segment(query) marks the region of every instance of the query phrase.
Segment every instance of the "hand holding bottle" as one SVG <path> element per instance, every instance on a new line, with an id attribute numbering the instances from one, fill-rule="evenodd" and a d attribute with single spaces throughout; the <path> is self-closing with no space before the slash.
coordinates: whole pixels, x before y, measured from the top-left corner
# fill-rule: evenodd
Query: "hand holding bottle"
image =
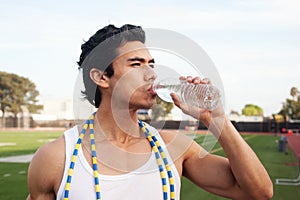
<path id="1" fill-rule="evenodd" d="M 219 102 L 220 98 L 220 93 L 217 87 L 213 86 L 208 79 L 204 79 L 196 78 L 192 79 L 192 77 L 181 77 L 180 79 L 170 78 L 165 79 L 155 84 L 154 89 L 162 100 L 169 102 L 173 102 L 173 101 L 170 95 L 171 92 L 176 93 L 180 98 L 185 103 L 199 107 L 203 109 L 214 110 L 217 106 Z"/>
<path id="2" fill-rule="evenodd" d="M 221 105 L 220 100 L 220 92 L 216 87 L 212 85 L 209 79 L 202 79 L 199 77 L 190 77 L 192 76 L 184 77 L 179 77 L 181 82 L 184 86 L 179 91 L 179 87 L 175 87 L 175 89 L 171 92 L 170 96 L 175 105 L 181 109 L 184 113 L 189 115 L 203 122 L 207 126 L 209 125 L 212 115 L 216 116 L 225 115 Z M 208 91 L 204 91 L 201 95 L 199 88 L 208 88 L 208 87 L 212 90 Z M 205 97 L 207 102 L 205 104 Z M 185 92 L 189 90 L 191 92 Z"/>

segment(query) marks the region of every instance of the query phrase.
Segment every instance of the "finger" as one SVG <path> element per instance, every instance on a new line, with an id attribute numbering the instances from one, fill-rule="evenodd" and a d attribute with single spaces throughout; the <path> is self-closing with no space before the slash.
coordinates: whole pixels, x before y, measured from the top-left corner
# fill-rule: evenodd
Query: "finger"
<path id="1" fill-rule="evenodd" d="M 197 76 L 197 77 L 188 76 L 187 78 L 186 78 L 188 83 L 198 84 L 201 83 L 201 78 Z"/>
<path id="2" fill-rule="evenodd" d="M 182 106 L 182 101 L 180 99 L 175 93 L 171 93 L 170 96 L 171 96 L 174 103 L 177 107 L 181 108 Z"/>
<path id="3" fill-rule="evenodd" d="M 187 78 L 186 79 L 188 83 L 192 83 L 193 81 L 193 77 L 191 76 L 187 76 Z"/>
<path id="4" fill-rule="evenodd" d="M 179 108 L 180 108 L 185 114 L 188 109 L 187 104 L 186 104 L 183 102 L 181 100 L 175 93 L 172 93 L 170 94 L 175 105 Z"/>
<path id="5" fill-rule="evenodd" d="M 186 80 L 186 77 L 185 76 L 181 76 L 180 75 L 179 80 Z"/>
<path id="6" fill-rule="evenodd" d="M 181 101 L 181 99 L 174 93 L 172 93 L 170 94 L 172 98 L 175 105 L 182 110 L 183 113 L 188 114 L 188 109 L 189 111 L 188 105 Z"/>
<path id="7" fill-rule="evenodd" d="M 195 77 L 193 80 L 193 84 L 197 84 L 201 83 L 201 81 L 200 77 Z"/>
<path id="8" fill-rule="evenodd" d="M 170 94 L 172 98 L 175 105 L 182 110 L 182 112 L 191 116 L 195 118 L 196 119 L 200 119 L 200 111 L 199 109 L 192 106 L 188 106 L 186 103 L 182 102 L 178 96 L 174 93 L 172 93 Z"/>
<path id="9" fill-rule="evenodd" d="M 206 84 L 211 84 L 211 80 L 208 78 L 203 78 L 201 81 L 201 83 Z"/>

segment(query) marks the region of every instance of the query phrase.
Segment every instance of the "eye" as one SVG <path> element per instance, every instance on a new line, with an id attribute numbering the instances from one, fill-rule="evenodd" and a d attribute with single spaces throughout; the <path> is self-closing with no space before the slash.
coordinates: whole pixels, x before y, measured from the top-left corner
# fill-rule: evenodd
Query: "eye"
<path id="1" fill-rule="evenodd" d="M 149 63 L 149 65 L 151 68 L 155 68 L 155 64 L 153 63 Z"/>
<path id="2" fill-rule="evenodd" d="M 139 63 L 132 63 L 131 66 L 136 67 L 138 67 L 142 65 Z"/>

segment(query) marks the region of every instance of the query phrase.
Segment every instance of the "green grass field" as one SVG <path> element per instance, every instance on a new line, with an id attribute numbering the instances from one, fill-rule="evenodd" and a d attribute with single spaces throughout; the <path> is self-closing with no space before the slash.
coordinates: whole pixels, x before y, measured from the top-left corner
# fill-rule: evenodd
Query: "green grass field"
<path id="1" fill-rule="evenodd" d="M 63 134 L 62 131 L 57 131 L 33 132 L 14 131 L 8 132 L 0 131 L 0 143 L 8 143 L 8 145 L 2 146 L 0 146 L 0 157 L 12 156 L 17 155 L 31 154 L 35 152 L 39 146 L 56 138 Z"/>
<path id="2" fill-rule="evenodd" d="M 8 146 L 0 146 L 0 157 L 20 155 L 30 154 L 35 152 L 39 146 L 56 138 L 63 134 L 58 131 L 52 132 L 47 131 L 43 132 L 35 132 L 17 131 L 13 132 L 11 131 L 7 132 L 3 131 L 0 131 L 0 144 L 6 143 Z M 18 200 L 25 199 L 28 193 L 27 186 L 27 175 L 28 163 L 0 163 L 0 200 Z"/>
<path id="3" fill-rule="evenodd" d="M 280 138 L 269 135 L 243 135 L 248 144 L 253 148 L 263 163 L 269 173 L 274 185 L 274 200 L 294 200 L 299 199 L 300 193 L 300 186 L 281 186 L 274 183 L 276 178 L 294 178 L 298 177 L 298 166 L 287 165 L 290 163 L 296 163 L 297 159 L 293 153 L 289 151 L 287 155 L 277 150 L 277 145 L 276 141 Z M 21 155 L 35 152 L 38 147 L 44 143 L 56 138 L 62 134 L 62 132 L 8 132 L 0 131 L 0 143 L 9 143 L 10 146 L 0 146 L 0 157 L 15 155 Z M 25 199 L 28 192 L 26 183 L 28 163 L 0 163 L 0 200 L 21 199 Z M 200 199 L 211 200 L 218 200 L 225 199 L 206 192 L 192 184 L 189 180 L 183 178 L 182 180 L 181 199 L 186 200 L 196 200 Z M 223 151 L 218 147 L 220 147 L 217 143 L 214 148 L 215 154 L 224 155 Z M 201 144 L 204 136 L 201 136 L 195 140 Z"/>

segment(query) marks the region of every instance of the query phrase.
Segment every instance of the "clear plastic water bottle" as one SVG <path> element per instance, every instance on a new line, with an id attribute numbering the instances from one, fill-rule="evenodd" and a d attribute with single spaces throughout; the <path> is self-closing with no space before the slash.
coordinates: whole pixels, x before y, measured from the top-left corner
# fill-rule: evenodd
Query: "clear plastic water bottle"
<path id="1" fill-rule="evenodd" d="M 172 97 L 171 99 L 170 93 L 175 93 L 180 97 L 182 101 L 190 105 L 196 106 L 203 109 L 209 110 L 213 110 L 217 107 L 220 100 L 220 92 L 217 87 L 210 84 L 200 84 L 194 85 L 196 84 L 189 83 L 185 80 L 181 80 L 173 78 L 167 78 L 155 84 L 153 87 L 159 97 L 164 101 L 169 102 L 173 102 Z"/>

